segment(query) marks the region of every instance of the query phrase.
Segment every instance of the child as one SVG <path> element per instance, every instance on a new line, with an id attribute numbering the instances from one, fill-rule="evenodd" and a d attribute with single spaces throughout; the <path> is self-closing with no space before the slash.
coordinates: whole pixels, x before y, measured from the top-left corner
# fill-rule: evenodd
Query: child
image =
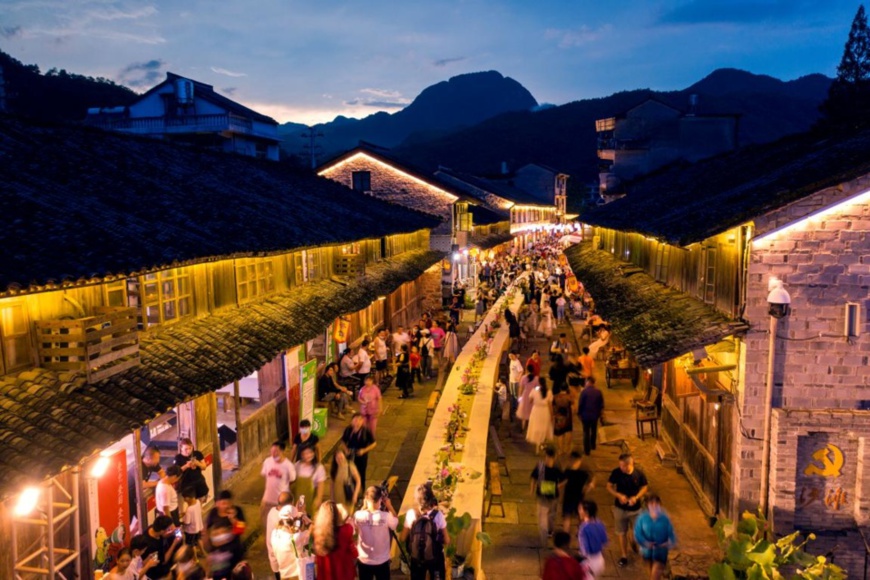
<path id="1" fill-rule="evenodd" d="M 412 346 L 410 355 L 409 355 L 411 374 L 411 383 L 415 382 L 422 384 L 422 377 L 420 365 L 422 359 L 417 346 Z"/>
<path id="2" fill-rule="evenodd" d="M 182 494 L 185 504 L 185 510 L 182 519 L 182 529 L 184 533 L 184 545 L 192 547 L 198 547 L 204 555 L 205 551 L 204 546 L 202 542 L 201 535 L 203 528 L 202 506 L 196 495 L 197 492 L 195 487 L 190 487 L 183 490 Z"/>
<path id="3" fill-rule="evenodd" d="M 134 536 L 131 540 L 130 548 L 132 559 L 128 569 L 138 576 L 143 578 L 147 577 L 147 571 L 155 565 L 158 561 L 158 552 L 152 553 L 152 557 L 147 558 L 143 561 L 142 555 L 148 548 L 148 542 L 144 534 Z"/>

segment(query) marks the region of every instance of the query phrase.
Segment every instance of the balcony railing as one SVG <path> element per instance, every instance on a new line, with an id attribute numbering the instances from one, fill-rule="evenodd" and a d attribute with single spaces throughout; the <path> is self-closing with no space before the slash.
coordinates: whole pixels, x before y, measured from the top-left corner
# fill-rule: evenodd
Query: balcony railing
<path id="1" fill-rule="evenodd" d="M 87 124 L 105 129 L 119 131 L 143 134 L 161 134 L 232 131 L 231 132 L 275 138 L 276 136 L 256 131 L 251 120 L 241 116 L 225 113 L 224 114 L 184 115 L 172 117 L 157 116 L 153 117 L 123 118 L 102 118 L 98 116 L 87 119 Z"/>

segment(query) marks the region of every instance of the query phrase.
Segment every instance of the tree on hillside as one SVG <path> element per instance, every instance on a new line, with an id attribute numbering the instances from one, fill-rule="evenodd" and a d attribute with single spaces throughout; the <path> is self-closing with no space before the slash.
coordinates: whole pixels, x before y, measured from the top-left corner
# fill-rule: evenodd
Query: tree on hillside
<path id="1" fill-rule="evenodd" d="M 854 129 L 870 125 L 870 31 L 864 6 L 860 5 L 853 20 L 842 58 L 837 70 L 837 77 L 830 87 L 828 97 L 821 107 L 824 117 L 824 123 L 833 129 Z"/>

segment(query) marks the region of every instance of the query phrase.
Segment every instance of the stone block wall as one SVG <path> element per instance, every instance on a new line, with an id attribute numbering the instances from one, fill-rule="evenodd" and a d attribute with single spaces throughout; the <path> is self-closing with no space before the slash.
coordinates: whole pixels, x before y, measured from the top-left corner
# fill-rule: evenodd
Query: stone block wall
<path id="1" fill-rule="evenodd" d="M 870 411 L 836 410 L 792 410 L 776 409 L 772 414 L 772 445 L 771 500 L 774 527 L 780 535 L 792 530 L 811 531 L 819 538 L 808 546 L 810 553 L 823 554 L 833 550 L 835 562 L 848 570 L 850 577 L 862 577 L 864 564 L 864 543 L 855 526 L 867 526 L 870 515 L 870 459 L 867 455 L 870 438 Z"/>
<path id="2" fill-rule="evenodd" d="M 418 287 L 421 293 L 421 305 L 423 311 L 428 311 L 435 315 L 441 310 L 442 304 L 442 283 L 441 264 L 440 262 L 427 269 L 419 279 Z"/>
<path id="3" fill-rule="evenodd" d="M 353 173 L 359 171 L 370 171 L 371 195 L 396 204 L 437 216 L 446 221 L 432 230 L 432 235 L 450 233 L 451 224 L 452 206 L 457 196 L 429 184 L 411 175 L 364 154 L 359 154 L 322 171 L 320 175 L 341 183 L 350 188 L 353 187 Z"/>
<path id="4" fill-rule="evenodd" d="M 755 510 L 760 500 L 764 402 L 769 350 L 768 280 L 773 275 L 783 281 L 791 299 L 791 314 L 777 323 L 773 386 L 773 409 L 800 409 L 812 416 L 830 417 L 833 412 L 856 413 L 852 422 L 870 427 L 870 416 L 855 410 L 870 408 L 870 328 L 868 316 L 870 281 L 870 195 L 862 193 L 870 181 L 863 179 L 824 190 L 755 220 L 756 231 L 749 258 L 745 318 L 751 323 L 751 329 L 745 338 L 745 359 L 742 388 L 738 398 L 742 426 L 748 436 L 735 434 L 735 458 L 733 515 L 745 509 Z M 794 468 L 795 456 L 789 451 L 792 439 L 773 436 L 771 474 L 778 473 L 777 489 L 792 494 L 797 479 L 786 477 L 786 471 Z M 845 305 L 850 302 L 861 304 L 860 336 L 849 339 L 844 335 Z M 777 523 L 787 526 L 794 522 L 780 514 Z M 788 531 L 777 526 L 778 533 Z"/>

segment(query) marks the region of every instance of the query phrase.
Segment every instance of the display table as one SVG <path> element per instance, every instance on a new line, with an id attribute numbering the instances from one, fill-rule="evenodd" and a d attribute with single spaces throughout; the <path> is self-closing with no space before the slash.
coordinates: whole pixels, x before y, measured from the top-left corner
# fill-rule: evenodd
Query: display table
<path id="1" fill-rule="evenodd" d="M 455 461 L 461 464 L 465 472 L 481 474 L 477 478 L 466 477 L 456 484 L 451 506 L 456 509 L 457 516 L 468 512 L 472 519 L 472 525 L 453 541 L 457 547 L 457 554 L 466 556 L 466 565 L 474 568 L 479 579 L 485 577 L 481 569 L 481 546 L 475 535 L 480 531 L 483 517 L 487 461 L 487 443 L 492 405 L 493 387 L 498 378 L 499 364 L 509 343 L 509 328 L 502 318 L 500 327 L 494 330 L 489 347 L 489 353 L 482 363 L 478 386 L 466 418 L 463 447 Z M 434 477 L 439 469 L 436 458 L 447 442 L 447 428 L 451 415 L 450 409 L 459 398 L 463 381 L 463 375 L 472 363 L 482 342 L 486 342 L 485 331 L 496 318 L 500 305 L 510 300 L 508 307 L 516 315 L 523 303 L 523 293 L 518 290 L 511 295 L 510 291 L 497 301 L 460 353 L 445 383 L 442 394 L 424 441 L 400 509 L 401 514 L 415 507 L 414 492 L 417 486 Z"/>

